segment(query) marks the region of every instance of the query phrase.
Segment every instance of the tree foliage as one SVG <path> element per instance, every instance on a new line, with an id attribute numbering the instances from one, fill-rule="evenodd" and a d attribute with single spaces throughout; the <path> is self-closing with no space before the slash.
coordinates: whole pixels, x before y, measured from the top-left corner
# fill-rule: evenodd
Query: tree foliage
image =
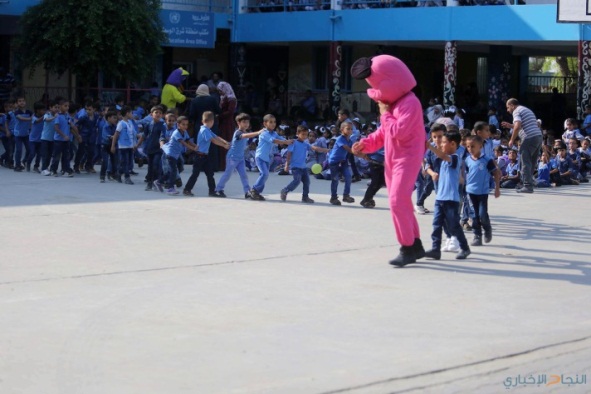
<path id="1" fill-rule="evenodd" d="M 113 77 L 132 81 L 141 79 L 150 73 L 157 55 L 161 53 L 161 45 L 167 40 L 160 17 L 161 0 L 42 0 L 38 5 L 31 7 L 22 15 L 21 22 L 22 33 L 17 43 L 20 60 L 24 67 L 43 67 L 60 75 L 69 69 L 79 77 L 96 76 L 99 70 Z"/>

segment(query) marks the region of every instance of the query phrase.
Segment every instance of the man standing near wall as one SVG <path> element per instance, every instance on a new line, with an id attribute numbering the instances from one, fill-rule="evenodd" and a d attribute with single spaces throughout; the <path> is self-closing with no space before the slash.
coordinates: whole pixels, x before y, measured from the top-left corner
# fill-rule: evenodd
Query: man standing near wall
<path id="1" fill-rule="evenodd" d="M 522 187 L 517 189 L 517 192 L 524 193 L 533 193 L 534 180 L 533 179 L 533 171 L 537 163 L 542 145 L 542 132 L 537 123 L 537 119 L 535 115 L 530 109 L 519 104 L 518 99 L 512 98 L 507 101 L 506 106 L 508 112 L 512 114 L 514 123 L 502 122 L 502 126 L 513 129 L 511 137 L 508 145 L 511 147 L 519 136 L 521 142 L 519 150 L 519 158 L 522 177 Z"/>

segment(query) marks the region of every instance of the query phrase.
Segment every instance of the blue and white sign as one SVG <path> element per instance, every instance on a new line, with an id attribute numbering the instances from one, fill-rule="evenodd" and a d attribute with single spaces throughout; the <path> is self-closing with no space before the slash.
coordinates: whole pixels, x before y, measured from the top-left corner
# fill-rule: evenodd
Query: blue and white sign
<path id="1" fill-rule="evenodd" d="M 214 13 L 206 12 L 199 12 L 175 10 L 163 9 L 160 14 L 164 27 L 164 32 L 168 35 L 169 41 L 165 46 L 180 47 L 205 48 L 213 48 L 215 45 L 215 34 L 213 21 Z"/>

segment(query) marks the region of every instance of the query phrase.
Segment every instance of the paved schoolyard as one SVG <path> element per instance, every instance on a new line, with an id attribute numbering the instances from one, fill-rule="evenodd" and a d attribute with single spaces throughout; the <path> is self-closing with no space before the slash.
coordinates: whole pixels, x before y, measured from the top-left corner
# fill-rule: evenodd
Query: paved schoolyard
<path id="1" fill-rule="evenodd" d="M 500 199 L 489 199 L 495 235 L 492 244 L 474 249 L 467 261 L 457 261 L 447 252 L 441 261 L 426 261 L 398 270 L 386 264 L 398 251 L 383 189 L 377 197 L 375 210 L 359 207 L 366 181 L 354 184 L 352 194 L 358 202 L 337 207 L 329 205 L 329 181 L 312 180 L 311 195 L 318 202 L 311 206 L 299 203 L 301 188 L 288 196 L 288 202 L 280 202 L 279 191 L 291 178 L 271 174 L 265 193 L 269 202 L 244 201 L 237 174 L 229 181 L 226 200 L 206 197 L 205 179 L 198 179 L 195 198 L 173 197 L 143 190 L 143 167 L 133 186 L 99 182 L 97 175 L 82 174 L 73 179 L 46 177 L 0 169 L 0 319 L 0 393 L 266 393 L 509 392 L 591 392 L 591 243 L 590 186 L 566 187 L 522 195 L 506 190 Z M 529 385 L 524 377 L 563 375 L 561 383 L 549 385 Z M 419 216 L 423 240 L 428 248 L 431 215 Z M 565 385 L 576 374 L 587 377 L 587 383 Z M 425 206 L 432 208 L 433 196 Z"/>

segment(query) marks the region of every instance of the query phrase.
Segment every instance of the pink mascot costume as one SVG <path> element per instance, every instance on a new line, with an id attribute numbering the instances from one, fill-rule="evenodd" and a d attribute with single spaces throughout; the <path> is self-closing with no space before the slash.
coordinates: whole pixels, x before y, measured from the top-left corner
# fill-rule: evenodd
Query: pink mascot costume
<path id="1" fill-rule="evenodd" d="M 411 90 L 416 86 L 416 81 L 409 69 L 400 59 L 387 55 L 382 55 L 371 58 L 361 58 L 354 63 L 351 69 L 352 77 L 358 79 L 365 79 L 371 88 L 367 90 L 368 96 L 379 104 L 381 115 L 379 129 L 353 146 L 353 151 L 370 153 L 384 147 L 385 155 L 385 177 L 391 213 L 398 241 L 401 246 L 400 253 L 390 264 L 401 267 L 414 262 L 418 259 L 424 257 L 424 251 L 420 238 L 419 226 L 414 213 L 412 198 L 415 181 L 420 170 L 425 150 L 426 133 L 424 127 L 422 108 L 420 102 Z"/>

